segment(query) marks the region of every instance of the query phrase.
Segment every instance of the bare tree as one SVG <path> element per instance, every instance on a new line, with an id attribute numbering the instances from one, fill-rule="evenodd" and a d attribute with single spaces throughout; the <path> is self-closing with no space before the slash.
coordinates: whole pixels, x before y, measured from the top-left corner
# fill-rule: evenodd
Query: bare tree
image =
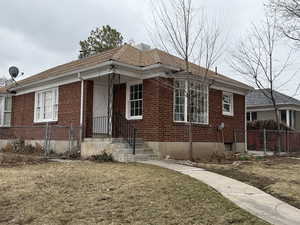
<path id="1" fill-rule="evenodd" d="M 154 43 L 169 53 L 174 54 L 184 60 L 186 66 L 180 71 L 186 74 L 185 80 L 188 80 L 188 87 L 184 94 L 187 98 L 188 117 L 192 118 L 192 109 L 191 105 L 194 103 L 195 97 L 190 88 L 190 81 L 193 80 L 193 74 L 199 75 L 201 81 L 203 85 L 210 85 L 211 83 L 208 77 L 210 71 L 220 57 L 223 49 L 224 45 L 221 41 L 221 31 L 216 22 L 209 20 L 204 10 L 196 10 L 193 6 L 193 0 L 160 0 L 158 1 L 152 2 L 153 8 L 153 14 L 154 28 L 148 33 L 150 33 Z M 190 159 L 193 160 L 193 144 L 192 128 L 193 122 L 191 118 L 188 122 L 189 126 L 189 151 Z M 168 85 L 169 88 L 174 89 L 174 85 Z M 199 67 L 194 67 L 195 63 Z"/>
<path id="2" fill-rule="evenodd" d="M 280 21 L 280 23 L 278 27 L 283 34 L 290 39 L 296 41 L 299 46 L 300 44 L 300 0 L 269 0 L 267 6 L 273 14 L 274 14 L 279 17 Z"/>
<path id="3" fill-rule="evenodd" d="M 239 43 L 237 50 L 232 53 L 232 68 L 239 73 L 252 81 L 265 97 L 271 101 L 273 106 L 278 130 L 280 129 L 280 123 L 278 105 L 276 101 L 274 90 L 277 90 L 289 82 L 293 75 L 288 78 L 285 73 L 290 64 L 291 54 L 291 50 L 285 60 L 279 60 L 278 50 L 280 46 L 281 36 L 278 31 L 278 21 L 276 16 L 269 17 L 267 14 L 265 20 L 261 25 L 253 25 L 245 39 Z M 280 77 L 283 77 L 285 81 L 281 81 Z"/>

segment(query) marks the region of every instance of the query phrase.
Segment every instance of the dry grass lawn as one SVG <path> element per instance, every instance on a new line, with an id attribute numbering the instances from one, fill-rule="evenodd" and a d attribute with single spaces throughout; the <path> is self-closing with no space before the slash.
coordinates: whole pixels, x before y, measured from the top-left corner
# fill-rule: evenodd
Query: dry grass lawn
<path id="1" fill-rule="evenodd" d="M 211 171 L 219 173 L 239 180 L 253 185 L 281 199 L 298 208 L 300 208 L 300 159 L 293 159 L 284 157 L 280 158 L 273 157 L 271 158 L 267 158 L 267 160 L 261 161 L 256 161 L 243 163 L 238 166 L 231 164 L 224 165 L 218 164 L 202 164 L 198 166 L 204 167 Z"/>
<path id="2" fill-rule="evenodd" d="M 47 163 L 36 165 L 29 165 L 9 168 L 0 166 L 0 225 L 21 224 L 29 224 L 54 225 L 59 224 L 82 225 L 86 224 L 113 225 L 130 224 L 139 225 L 182 224 L 187 225 L 191 224 L 222 225 L 232 224 L 255 225 L 267 224 L 237 207 L 212 189 L 205 185 L 189 177 L 161 168 L 137 164 L 129 164 L 107 163 L 103 164 L 81 161 L 72 163 Z"/>

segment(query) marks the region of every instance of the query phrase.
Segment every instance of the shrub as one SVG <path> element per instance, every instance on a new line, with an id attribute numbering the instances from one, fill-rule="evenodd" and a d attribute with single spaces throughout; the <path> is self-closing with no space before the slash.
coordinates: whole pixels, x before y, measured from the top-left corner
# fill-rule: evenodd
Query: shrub
<path id="1" fill-rule="evenodd" d="M 224 152 L 214 151 L 210 156 L 209 162 L 210 160 L 210 162 L 214 162 L 218 161 L 216 162 L 221 163 L 224 159 L 225 161 L 226 156 Z"/>
<path id="2" fill-rule="evenodd" d="M 112 154 L 106 152 L 106 151 L 102 151 L 104 152 L 98 155 L 92 155 L 90 158 L 91 161 L 104 162 L 112 162 L 114 161 L 113 158 Z"/>
<path id="3" fill-rule="evenodd" d="M 14 142 L 6 144 L 6 146 L 1 149 L 2 152 L 13 153 L 30 154 L 34 154 L 39 153 L 39 154 L 43 153 L 43 147 L 39 144 L 37 143 L 36 142 L 34 147 L 32 144 L 28 144 L 26 145 L 24 140 L 22 139 L 18 139 L 14 141 Z"/>
<path id="4" fill-rule="evenodd" d="M 273 130 L 277 130 L 277 125 L 276 121 L 272 120 L 259 120 L 255 121 L 249 122 L 247 124 L 247 129 L 250 130 L 257 130 L 262 129 Z M 280 129 L 283 130 L 291 130 L 290 128 L 285 125 L 287 124 L 281 123 L 280 125 Z"/>
<path id="5" fill-rule="evenodd" d="M 24 139 L 18 139 L 12 143 L 13 147 L 13 152 L 15 153 L 19 153 L 23 152 L 25 147 L 25 143 Z"/>
<path id="6" fill-rule="evenodd" d="M 7 152 L 5 153 L 12 152 L 13 152 L 13 145 L 11 143 L 7 143 L 2 149 L 1 147 L 1 152 Z"/>

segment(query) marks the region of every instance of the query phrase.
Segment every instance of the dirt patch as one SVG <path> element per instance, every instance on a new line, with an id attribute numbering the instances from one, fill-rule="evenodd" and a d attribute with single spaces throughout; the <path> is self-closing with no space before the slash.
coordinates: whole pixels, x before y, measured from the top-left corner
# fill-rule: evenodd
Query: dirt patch
<path id="1" fill-rule="evenodd" d="M 0 153 L 0 168 L 3 167 L 11 167 L 27 165 L 31 165 L 35 164 L 46 163 L 47 161 L 46 159 L 39 156 L 18 154 L 8 153 Z"/>
<path id="2" fill-rule="evenodd" d="M 241 162 L 230 164 L 198 164 L 199 167 L 205 168 L 210 171 L 239 180 L 240 181 L 254 186 L 286 202 L 300 209 L 300 178 L 299 174 L 300 168 L 300 160 L 296 159 L 292 159 L 287 157 L 268 157 L 263 160 L 247 162 Z"/>
<path id="3" fill-rule="evenodd" d="M 215 172 L 223 175 L 229 177 L 236 179 L 242 182 L 247 183 L 256 187 L 262 190 L 266 190 L 268 186 L 276 183 L 276 181 L 267 177 L 263 177 L 252 174 L 249 177 L 249 174 L 238 170 L 233 168 L 224 169 L 218 168 L 209 168 L 208 170 L 212 172 Z"/>
<path id="4" fill-rule="evenodd" d="M 183 224 L 188 225 L 196 224 L 207 225 L 227 225 L 231 224 L 242 225 L 261 225 L 266 223 L 244 211 L 223 197 L 213 189 L 202 183 L 187 176 L 168 170 L 148 165 L 134 164 L 79 162 L 75 163 L 52 163 L 0 169 L 0 224 L 6 225 L 19 224 L 45 225 L 68 224 L 95 224 L 104 225 L 108 224 L 121 225 L 127 224 L 140 225 L 179 225 Z"/>

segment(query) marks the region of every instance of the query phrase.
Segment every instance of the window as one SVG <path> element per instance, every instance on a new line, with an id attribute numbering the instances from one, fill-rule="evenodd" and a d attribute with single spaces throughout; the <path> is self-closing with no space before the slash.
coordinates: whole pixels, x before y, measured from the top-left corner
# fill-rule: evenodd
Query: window
<path id="1" fill-rule="evenodd" d="M 292 110 L 290 110 L 289 113 L 290 123 L 290 127 L 295 128 L 295 116 L 296 112 Z"/>
<path id="2" fill-rule="evenodd" d="M 144 84 L 141 83 L 137 84 L 127 85 L 127 111 L 126 116 L 127 114 L 127 119 L 142 119 L 143 111 L 143 85 Z"/>
<path id="3" fill-rule="evenodd" d="M 247 121 L 256 121 L 257 119 L 257 112 L 247 112 Z"/>
<path id="4" fill-rule="evenodd" d="M 186 82 L 184 81 L 177 81 L 179 80 L 175 81 L 175 94 L 174 92 L 175 97 L 174 111 L 174 120 L 183 122 L 186 121 L 186 99 L 185 93 L 186 89 Z"/>
<path id="5" fill-rule="evenodd" d="M 233 116 L 234 112 L 233 114 L 233 94 L 231 93 L 223 92 L 222 104 L 223 106 L 223 115 Z"/>
<path id="6" fill-rule="evenodd" d="M 179 80 L 175 80 L 174 83 L 175 86 L 174 91 L 174 122 L 190 122 L 202 124 L 208 124 L 208 89 L 207 85 L 203 85 L 201 82 L 193 81 Z M 188 101 L 190 104 L 190 113 L 188 113 Z M 189 95 L 187 93 L 189 88 Z"/>
<path id="7" fill-rule="evenodd" d="M 288 126 L 292 128 L 295 128 L 295 111 L 293 110 L 280 110 L 280 118 L 281 122 L 286 124 Z"/>
<path id="8" fill-rule="evenodd" d="M 285 110 L 280 110 L 280 116 L 281 122 L 286 123 L 287 123 L 287 111 Z"/>
<path id="9" fill-rule="evenodd" d="M 45 90 L 45 91 L 36 92 L 35 97 L 35 117 L 34 121 L 37 122 L 46 122 L 57 121 L 58 117 L 58 88 L 54 88 L 54 89 Z"/>
<path id="10" fill-rule="evenodd" d="M 5 127 L 6 127 L 10 126 L 11 122 L 11 118 L 12 104 L 12 97 L 10 96 L 1 96 L 0 99 L 0 126 Z"/>

